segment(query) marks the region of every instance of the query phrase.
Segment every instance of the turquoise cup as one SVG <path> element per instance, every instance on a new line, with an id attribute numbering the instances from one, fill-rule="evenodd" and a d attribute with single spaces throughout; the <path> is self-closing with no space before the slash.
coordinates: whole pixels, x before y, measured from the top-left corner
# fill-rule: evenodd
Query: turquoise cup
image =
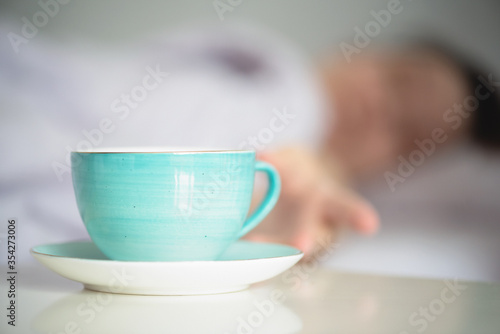
<path id="1" fill-rule="evenodd" d="M 274 167 L 267 163 L 255 160 L 255 151 L 199 151 L 195 152 L 108 152 L 71 152 L 73 186 L 80 215 L 92 240 L 101 251 L 112 260 L 133 261 L 197 261 L 216 260 L 230 244 L 250 231 L 271 211 L 278 199 L 280 191 L 280 178 Z M 255 172 L 264 172 L 269 178 L 269 188 L 260 206 L 247 218 L 253 190 Z"/>

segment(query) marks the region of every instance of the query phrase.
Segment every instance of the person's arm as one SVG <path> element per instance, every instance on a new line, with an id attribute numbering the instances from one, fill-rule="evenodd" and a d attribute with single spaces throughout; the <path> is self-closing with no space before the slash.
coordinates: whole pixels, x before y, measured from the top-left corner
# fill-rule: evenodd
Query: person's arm
<path id="1" fill-rule="evenodd" d="M 372 206 L 365 200 L 358 195 L 342 180 L 338 169 L 331 160 L 329 161 L 303 148 L 291 147 L 258 154 L 258 159 L 269 162 L 277 168 L 282 179 L 282 192 L 276 207 L 266 220 L 246 237 L 251 240 L 278 242 L 292 245 L 304 251 L 306 258 L 311 256 L 332 242 L 342 228 L 351 228 L 359 232 L 368 234 L 376 231 L 379 221 L 377 214 Z"/>

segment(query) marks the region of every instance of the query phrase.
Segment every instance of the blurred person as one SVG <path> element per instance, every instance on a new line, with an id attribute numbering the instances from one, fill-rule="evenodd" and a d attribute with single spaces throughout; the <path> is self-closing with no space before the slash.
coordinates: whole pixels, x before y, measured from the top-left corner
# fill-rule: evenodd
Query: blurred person
<path id="1" fill-rule="evenodd" d="M 431 154 L 469 137 L 480 147 L 494 151 L 500 147 L 500 104 L 498 94 L 500 83 L 492 74 L 484 73 L 477 69 L 474 63 L 447 47 L 445 43 L 430 39 L 419 39 L 381 50 L 375 47 L 364 51 L 350 62 L 333 55 L 319 70 L 334 121 L 330 122 L 319 154 L 293 148 L 263 153 L 261 157 L 277 166 L 284 180 L 283 194 L 278 205 L 266 222 L 255 229 L 249 237 L 255 240 L 271 240 L 292 243 L 310 254 L 324 247 L 324 240 L 334 240 L 343 226 L 350 226 L 362 232 L 371 233 L 377 228 L 378 218 L 372 207 L 353 190 L 363 184 L 383 175 L 389 188 L 393 191 L 405 180 L 398 173 L 398 168 L 414 168 L 419 166 L 408 166 L 415 158 L 410 154 L 417 154 L 420 165 Z M 408 157 L 404 163 L 399 157 Z"/>
<path id="2" fill-rule="evenodd" d="M 466 73 L 456 59 L 430 46 L 383 53 L 373 53 L 367 50 L 349 65 L 340 60 L 319 68 L 319 81 L 311 66 L 279 36 L 260 29 L 233 27 L 229 29 L 182 29 L 166 37 L 138 48 L 108 51 L 85 48 L 70 51 L 33 41 L 22 56 L 13 56 L 8 48 L 1 48 L 0 69 L 7 74 L 1 78 L 4 112 L 0 126 L 3 136 L 23 138 L 13 145 L 5 139 L 0 142 L 1 150 L 10 158 L 1 168 L 1 203 L 5 208 L 22 213 L 22 231 L 30 246 L 45 241 L 64 241 L 85 235 L 72 196 L 68 165 L 64 162 L 69 150 L 79 149 L 81 142 L 101 139 L 92 148 L 134 146 L 193 146 L 198 148 L 231 147 L 257 149 L 259 158 L 276 165 L 283 180 L 282 196 L 272 214 L 249 235 L 248 239 L 284 242 L 298 247 L 310 255 L 327 242 L 332 242 L 341 229 L 348 228 L 367 234 L 375 232 L 379 222 L 375 208 L 353 190 L 355 184 L 380 173 L 400 155 L 412 148 L 414 138 L 431 135 L 430 131 L 442 123 L 442 112 L 458 101 L 462 101 L 472 90 Z M 472 133 L 475 126 L 490 124 L 488 116 L 477 124 L 472 121 L 485 113 L 483 106 L 456 131 L 447 130 L 451 140 Z M 154 77 L 158 84 L 141 100 L 129 101 L 134 89 Z M 282 120 L 284 126 L 265 142 L 254 141 L 263 130 L 270 127 L 273 120 Z M 99 124 L 104 118 L 113 120 L 113 131 L 99 133 Z"/>

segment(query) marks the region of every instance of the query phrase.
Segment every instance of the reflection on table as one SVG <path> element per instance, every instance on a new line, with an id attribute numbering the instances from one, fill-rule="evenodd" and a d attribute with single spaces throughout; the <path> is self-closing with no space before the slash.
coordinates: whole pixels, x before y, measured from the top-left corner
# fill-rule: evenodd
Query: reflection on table
<path id="1" fill-rule="evenodd" d="M 326 333 L 409 334 L 418 333 L 441 334 L 498 334 L 500 326 L 500 283 L 483 283 L 453 280 L 435 280 L 336 272 L 324 269 L 317 265 L 299 264 L 279 277 L 241 292 L 202 296 L 148 296 L 112 294 L 83 290 L 81 285 L 62 278 L 40 266 L 25 267 L 21 272 L 18 288 L 17 310 L 18 320 L 15 328 L 6 325 L 5 321 L 0 322 L 0 333 L 108 333 L 217 333 L 221 334 L 250 333 Z"/>

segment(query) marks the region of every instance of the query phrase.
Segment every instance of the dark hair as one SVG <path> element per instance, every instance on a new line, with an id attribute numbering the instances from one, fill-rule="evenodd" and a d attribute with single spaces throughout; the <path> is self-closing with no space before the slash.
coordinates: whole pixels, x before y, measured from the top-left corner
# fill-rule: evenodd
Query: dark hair
<path id="1" fill-rule="evenodd" d="M 478 99 L 479 103 L 478 108 L 472 113 L 471 135 L 475 142 L 485 147 L 500 149 L 500 100 L 498 92 L 491 92 L 491 95 L 484 99 Z M 468 82 L 470 92 L 475 92 L 475 89 L 479 86 L 485 86 L 479 79 L 481 77 L 488 81 L 488 76 L 485 75 L 473 68 L 462 68 Z"/>
<path id="2" fill-rule="evenodd" d="M 483 147 L 490 148 L 500 149 L 500 94 L 499 88 L 483 99 L 478 99 L 479 105 L 471 114 L 471 131 L 470 135 L 475 142 Z M 477 64 L 468 57 L 466 57 L 451 47 L 441 40 L 425 38 L 419 38 L 412 41 L 410 44 L 412 48 L 434 51 L 450 60 L 453 63 L 461 70 L 467 82 L 469 94 L 474 95 L 478 86 L 485 86 L 483 82 L 488 80 L 488 76 L 492 77 L 492 74 L 481 70 Z M 492 87 L 484 87 L 487 89 Z"/>

